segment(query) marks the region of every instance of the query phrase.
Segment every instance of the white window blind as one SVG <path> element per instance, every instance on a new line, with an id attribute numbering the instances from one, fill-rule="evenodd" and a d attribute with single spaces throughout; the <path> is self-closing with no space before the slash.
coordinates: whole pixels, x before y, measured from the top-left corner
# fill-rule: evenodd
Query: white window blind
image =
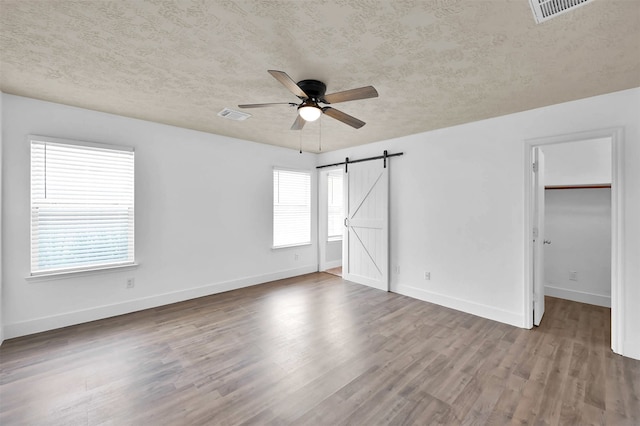
<path id="1" fill-rule="evenodd" d="M 134 263 L 134 151 L 130 148 L 93 144 L 77 144 L 73 142 L 32 136 L 31 141 L 31 275 L 93 269 Z"/>
<path id="2" fill-rule="evenodd" d="M 342 170 L 338 172 L 331 172 L 327 175 L 328 191 L 328 240 L 338 240 L 342 238 L 343 234 L 343 221 L 344 217 L 343 210 L 343 175 Z"/>
<path id="3" fill-rule="evenodd" d="M 309 172 L 274 169 L 273 174 L 274 199 L 273 204 L 273 247 L 279 247 L 311 243 L 311 210 L 310 205 L 311 177 Z"/>

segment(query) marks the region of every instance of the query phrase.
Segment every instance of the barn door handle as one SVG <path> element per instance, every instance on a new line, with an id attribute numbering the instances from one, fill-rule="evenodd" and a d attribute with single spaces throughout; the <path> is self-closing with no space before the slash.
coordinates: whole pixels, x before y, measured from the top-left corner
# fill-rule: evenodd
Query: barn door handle
<path id="1" fill-rule="evenodd" d="M 344 219 L 344 227 L 348 227 L 347 220 L 346 216 Z"/>

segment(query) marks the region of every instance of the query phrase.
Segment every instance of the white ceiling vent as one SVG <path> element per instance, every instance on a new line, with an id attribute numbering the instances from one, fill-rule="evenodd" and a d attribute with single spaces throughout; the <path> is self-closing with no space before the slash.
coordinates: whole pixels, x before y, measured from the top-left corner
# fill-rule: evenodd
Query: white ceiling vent
<path id="1" fill-rule="evenodd" d="M 529 0 L 536 22 L 540 23 L 550 19 L 556 16 L 591 2 L 595 0 Z"/>
<path id="2" fill-rule="evenodd" d="M 236 121 L 241 121 L 245 120 L 251 116 L 251 114 L 246 113 L 233 110 L 226 108 L 225 108 L 217 114 L 218 116 Z"/>

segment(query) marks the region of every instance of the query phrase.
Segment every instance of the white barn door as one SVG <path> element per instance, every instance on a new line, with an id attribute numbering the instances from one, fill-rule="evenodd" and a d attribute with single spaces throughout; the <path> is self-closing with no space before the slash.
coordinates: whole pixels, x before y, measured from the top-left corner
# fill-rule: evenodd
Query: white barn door
<path id="1" fill-rule="evenodd" d="M 344 176 L 345 188 L 345 234 L 343 240 L 343 279 L 369 286 L 380 290 L 389 291 L 388 250 L 388 195 L 389 191 L 388 166 L 384 168 L 382 159 L 352 164 L 348 164 L 348 171 Z"/>

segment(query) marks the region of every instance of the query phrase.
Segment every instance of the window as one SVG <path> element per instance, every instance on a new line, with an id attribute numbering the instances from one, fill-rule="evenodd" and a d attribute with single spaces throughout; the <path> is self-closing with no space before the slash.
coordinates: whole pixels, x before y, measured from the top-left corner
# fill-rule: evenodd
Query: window
<path id="1" fill-rule="evenodd" d="M 343 171 L 329 172 L 327 176 L 328 202 L 328 223 L 327 227 L 328 233 L 328 241 L 334 241 L 342 239 L 343 233 L 343 220 L 344 216 L 343 211 Z"/>
<path id="2" fill-rule="evenodd" d="M 273 207 L 273 247 L 281 247 L 306 244 L 311 244 L 311 229 L 310 186 L 311 176 L 308 172 L 273 169 L 273 186 L 274 190 Z"/>
<path id="3" fill-rule="evenodd" d="M 78 271 L 125 265 L 134 263 L 134 153 L 132 148 L 76 142 L 32 136 L 31 141 L 31 275 Z"/>

